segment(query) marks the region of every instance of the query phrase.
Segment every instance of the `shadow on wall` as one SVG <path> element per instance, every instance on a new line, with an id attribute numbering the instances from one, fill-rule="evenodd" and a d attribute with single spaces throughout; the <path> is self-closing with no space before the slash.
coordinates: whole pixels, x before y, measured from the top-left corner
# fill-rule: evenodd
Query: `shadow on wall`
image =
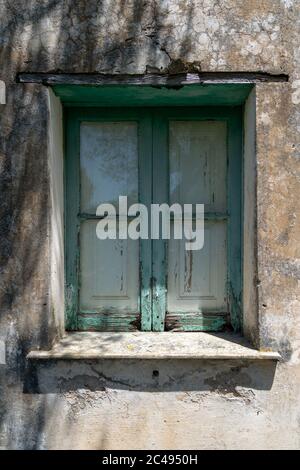
<path id="1" fill-rule="evenodd" d="M 7 103 L 0 112 L 0 194 L 5 195 L 1 200 L 0 211 L 0 303 L 1 307 L 0 326 L 2 332 L 6 331 L 7 365 L 1 372 L 3 379 L 1 418 L 9 448 L 41 448 L 45 412 L 49 405 L 46 396 L 35 396 L 19 393 L 25 375 L 25 390 L 43 390 L 41 378 L 32 370 L 26 369 L 26 353 L 33 348 L 50 346 L 55 333 L 49 297 L 49 184 L 47 138 L 48 124 L 48 108 L 46 88 L 42 86 L 16 84 L 16 75 L 20 72 L 67 72 L 140 73 L 157 71 L 176 72 L 187 71 L 188 64 L 180 57 L 187 58 L 190 46 L 189 31 L 194 9 L 194 2 L 190 0 L 184 11 L 185 17 L 176 61 L 171 59 L 167 49 L 174 25 L 166 25 L 160 10 L 160 2 L 126 1 L 48 0 L 38 3 L 34 0 L 27 0 L 25 9 L 23 0 L 3 3 L 0 24 L 0 60 L 3 65 L 0 78 L 6 82 L 7 92 Z M 53 378 L 49 374 L 48 392 L 65 387 L 75 390 L 85 384 L 84 375 L 91 378 L 86 382 L 91 389 L 97 389 L 102 380 L 91 372 L 91 365 L 80 363 L 80 371 L 56 386 L 54 370 L 48 367 L 40 367 L 45 372 L 52 370 Z M 151 379 L 145 383 L 145 387 L 151 388 L 151 380 L 161 380 L 150 368 L 155 366 L 148 364 L 143 367 L 143 377 L 150 373 Z M 129 364 L 122 382 L 130 389 L 134 374 L 133 365 Z M 134 382 L 132 386 L 142 389 L 142 385 Z M 59 372 L 65 374 L 67 369 Z"/>
<path id="2" fill-rule="evenodd" d="M 32 360 L 28 366 L 25 383 L 24 392 L 41 394 L 56 393 L 63 393 L 79 389 L 86 389 L 92 391 L 103 391 L 110 389 L 150 392 L 199 391 L 211 391 L 223 394 L 231 394 L 239 396 L 239 388 L 258 390 L 271 390 L 275 374 L 276 363 L 271 361 L 248 361 L 240 362 L 224 360 L 211 361 L 191 360 L 119 360 L 112 360 L 93 361 L 77 360 L 57 361 L 53 360 L 39 362 Z"/>
<path id="3" fill-rule="evenodd" d="M 189 56 L 192 51 L 192 22 L 195 15 L 194 0 L 181 4 L 180 38 L 176 26 L 167 18 L 171 8 L 162 1 L 121 0 L 117 1 L 93 0 L 89 1 L 85 0 L 77 1 L 48 0 L 39 5 L 33 0 L 28 0 L 25 10 L 22 0 L 17 0 L 10 4 L 4 5 L 3 24 L 0 30 L 0 36 L 6 40 L 6 46 L 1 54 L 2 63 L 7 65 L 12 77 L 17 72 L 79 72 L 126 73 L 165 72 L 176 73 L 189 71 L 189 67 L 200 69 L 200 62 L 189 63 Z M 176 57 L 171 57 L 168 51 L 176 42 Z M 201 12 L 197 12 L 197 16 L 201 19 Z"/>
<path id="4" fill-rule="evenodd" d="M 0 35 L 5 45 L 0 52 L 1 63 L 5 65 L 1 77 L 6 81 L 8 102 L 1 113 L 1 151 L 0 190 L 5 196 L 1 201 L 0 234 L 0 255 L 1 277 L 0 302 L 2 309 L 2 322 L 6 314 L 14 327 L 11 329 L 13 349 L 17 336 L 19 342 L 18 355 L 15 359 L 19 364 L 30 347 L 48 347 L 55 335 L 49 296 L 49 203 L 49 185 L 47 145 L 48 107 L 46 91 L 44 86 L 16 84 L 16 74 L 23 71 L 40 72 L 54 71 L 71 72 L 144 72 L 148 70 L 183 72 L 189 66 L 180 58 L 187 56 L 190 48 L 189 35 L 194 9 L 193 1 L 183 8 L 184 25 L 178 50 L 178 59 L 172 61 L 166 51 L 174 25 L 164 24 L 164 15 L 159 2 L 125 1 L 73 1 L 49 0 L 38 5 L 36 1 L 28 0 L 25 10 L 22 0 L 4 3 Z M 116 16 L 120 20 L 117 28 L 115 22 Z M 146 65 L 140 70 L 141 63 Z"/>
<path id="5" fill-rule="evenodd" d="M 39 3 L 34 0 L 28 0 L 24 9 L 24 0 L 15 0 L 2 5 L 0 36 L 3 46 L 0 52 L 0 59 L 4 67 L 1 71 L 1 77 L 7 84 L 7 104 L 1 112 L 0 175 L 0 193 L 6 196 L 1 199 L 0 214 L 1 323 L 4 331 L 10 323 L 7 339 L 7 367 L 1 373 L 5 374 L 1 396 L 3 401 L 1 418 L 5 431 L 8 448 L 38 449 L 44 447 L 45 417 L 58 412 L 56 407 L 59 397 L 49 397 L 49 394 L 58 394 L 81 389 L 105 392 L 109 388 L 120 390 L 154 392 L 193 391 L 212 391 L 220 394 L 240 396 L 240 387 L 256 390 L 268 390 L 272 387 L 276 364 L 269 362 L 244 363 L 238 366 L 230 361 L 204 362 L 198 361 L 133 361 L 107 360 L 100 362 L 85 361 L 31 362 L 26 366 L 25 356 L 30 348 L 47 347 L 52 340 L 51 325 L 51 306 L 49 302 L 49 185 L 47 141 L 48 115 L 47 93 L 43 86 L 15 84 L 16 74 L 20 72 L 71 72 L 134 73 L 157 72 L 175 73 L 193 71 L 199 64 L 189 64 L 188 59 L 191 48 L 190 31 L 194 10 L 193 0 L 186 3 L 181 34 L 176 57 L 172 58 L 168 51 L 169 41 L 173 41 L 174 25 L 164 24 L 164 17 L 160 11 L 160 1 L 133 0 L 128 7 L 128 1 L 74 0 L 47 0 Z"/>
<path id="6" fill-rule="evenodd" d="M 0 294 L 2 324 L 8 319 L 11 323 L 12 349 L 16 349 L 15 341 L 18 336 L 18 354 L 15 358 L 19 366 L 30 347 L 48 347 L 55 335 L 49 296 L 49 261 L 48 257 L 49 235 L 49 185 L 47 145 L 48 109 L 46 90 L 44 86 L 15 84 L 16 74 L 23 71 L 40 72 L 54 71 L 71 72 L 144 72 L 148 70 L 181 72 L 187 70 L 188 65 L 180 57 L 186 57 L 190 49 L 189 34 L 194 8 L 193 0 L 184 9 L 185 21 L 180 43 L 178 59 L 172 61 L 166 51 L 173 25 L 165 25 L 160 2 L 143 2 L 135 0 L 129 4 L 124 0 L 118 2 L 94 1 L 73 1 L 49 0 L 38 5 L 32 0 L 28 1 L 24 10 L 22 0 L 4 4 L 0 35 L 5 45 L 0 52 L 1 63 L 6 65 L 1 74 L 7 85 L 7 104 L 1 113 L 1 149 L 0 192 L 6 196 L 1 200 L 0 245 L 1 285 Z M 118 28 L 114 23 L 116 15 L 119 19 Z M 146 64 L 143 70 L 139 69 L 141 63 Z"/>

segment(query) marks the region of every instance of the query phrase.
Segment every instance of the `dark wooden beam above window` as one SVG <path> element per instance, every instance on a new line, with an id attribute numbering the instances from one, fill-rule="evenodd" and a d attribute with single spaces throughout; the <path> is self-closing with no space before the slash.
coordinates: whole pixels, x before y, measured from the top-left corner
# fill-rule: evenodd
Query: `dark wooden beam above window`
<path id="1" fill-rule="evenodd" d="M 37 83 L 51 86 L 56 85 L 90 85 L 97 86 L 106 85 L 111 86 L 116 85 L 155 86 L 172 87 L 196 84 L 224 84 L 237 83 L 241 84 L 265 82 L 288 82 L 288 74 L 273 74 L 261 72 L 201 72 L 199 73 L 163 74 L 144 74 L 136 75 L 89 73 L 19 73 L 16 80 L 20 83 Z"/>
<path id="2" fill-rule="evenodd" d="M 20 73 L 17 78 L 19 83 L 35 83 L 51 87 L 65 106 L 119 107 L 126 106 L 239 106 L 244 104 L 251 90 L 256 83 L 267 82 L 288 82 L 288 76 L 284 74 L 275 75 L 259 72 L 202 72 L 200 73 L 162 74 L 128 75 L 90 74 L 74 74 Z"/>

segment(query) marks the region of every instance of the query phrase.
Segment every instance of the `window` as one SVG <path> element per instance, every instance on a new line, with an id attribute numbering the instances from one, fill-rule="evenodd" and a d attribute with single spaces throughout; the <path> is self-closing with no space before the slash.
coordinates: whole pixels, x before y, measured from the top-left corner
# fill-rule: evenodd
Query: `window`
<path id="1" fill-rule="evenodd" d="M 242 107 L 178 108 L 99 108 L 67 108 L 66 113 L 66 162 L 65 167 L 66 189 L 66 300 L 67 330 L 127 331 L 131 330 L 156 331 L 218 331 L 230 325 L 239 330 L 241 315 L 241 235 Z M 188 251 L 184 249 L 185 240 L 150 240 L 99 240 L 96 235 L 97 218 L 96 209 L 100 203 L 113 203 L 117 208 L 119 195 L 128 195 L 128 205 L 139 202 L 149 207 L 151 203 L 201 203 L 205 204 L 205 242 L 202 250 Z"/>

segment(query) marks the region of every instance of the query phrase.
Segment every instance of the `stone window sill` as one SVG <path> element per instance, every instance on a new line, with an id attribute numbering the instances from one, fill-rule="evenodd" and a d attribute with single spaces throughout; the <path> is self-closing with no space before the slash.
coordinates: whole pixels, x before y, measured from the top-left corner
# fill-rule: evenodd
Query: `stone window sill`
<path id="1" fill-rule="evenodd" d="M 69 333 L 53 346 L 52 350 L 34 350 L 28 354 L 27 358 L 33 360 L 46 360 L 50 359 L 57 360 L 61 359 L 66 360 L 115 359 L 192 359 L 210 360 L 218 359 L 272 360 L 281 360 L 279 352 L 255 350 L 242 336 L 231 333 L 218 333 L 190 332 L 185 333 L 165 332 L 161 333 L 151 332 L 77 332 Z"/>

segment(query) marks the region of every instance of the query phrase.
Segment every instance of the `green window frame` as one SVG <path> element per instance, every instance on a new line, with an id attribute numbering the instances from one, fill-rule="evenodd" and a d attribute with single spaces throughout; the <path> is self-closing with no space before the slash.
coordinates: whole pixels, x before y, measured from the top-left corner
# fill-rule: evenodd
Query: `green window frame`
<path id="1" fill-rule="evenodd" d="M 241 255 L 242 239 L 242 106 L 210 107 L 122 108 L 83 108 L 71 107 L 65 109 L 65 201 L 66 305 L 66 330 L 90 330 L 127 331 L 131 330 L 154 331 L 164 331 L 166 327 L 167 255 L 167 242 L 163 240 L 140 240 L 140 311 L 138 317 L 131 315 L 114 318 L 109 315 L 81 315 L 78 310 L 80 290 L 79 279 L 80 259 L 79 240 L 81 222 L 87 218 L 96 218 L 95 214 L 80 214 L 80 122 L 123 121 L 134 121 L 138 123 L 139 172 L 140 178 L 139 201 L 149 207 L 151 203 L 161 203 L 168 202 L 168 137 L 169 121 L 186 120 L 225 121 L 227 129 L 227 214 L 205 213 L 205 219 L 227 218 L 227 289 L 228 311 L 221 315 L 203 312 L 193 319 L 181 316 L 178 329 L 182 331 L 220 331 L 230 324 L 236 332 L 241 328 L 242 310 L 242 259 Z M 155 180 L 160 184 L 151 184 Z"/>

